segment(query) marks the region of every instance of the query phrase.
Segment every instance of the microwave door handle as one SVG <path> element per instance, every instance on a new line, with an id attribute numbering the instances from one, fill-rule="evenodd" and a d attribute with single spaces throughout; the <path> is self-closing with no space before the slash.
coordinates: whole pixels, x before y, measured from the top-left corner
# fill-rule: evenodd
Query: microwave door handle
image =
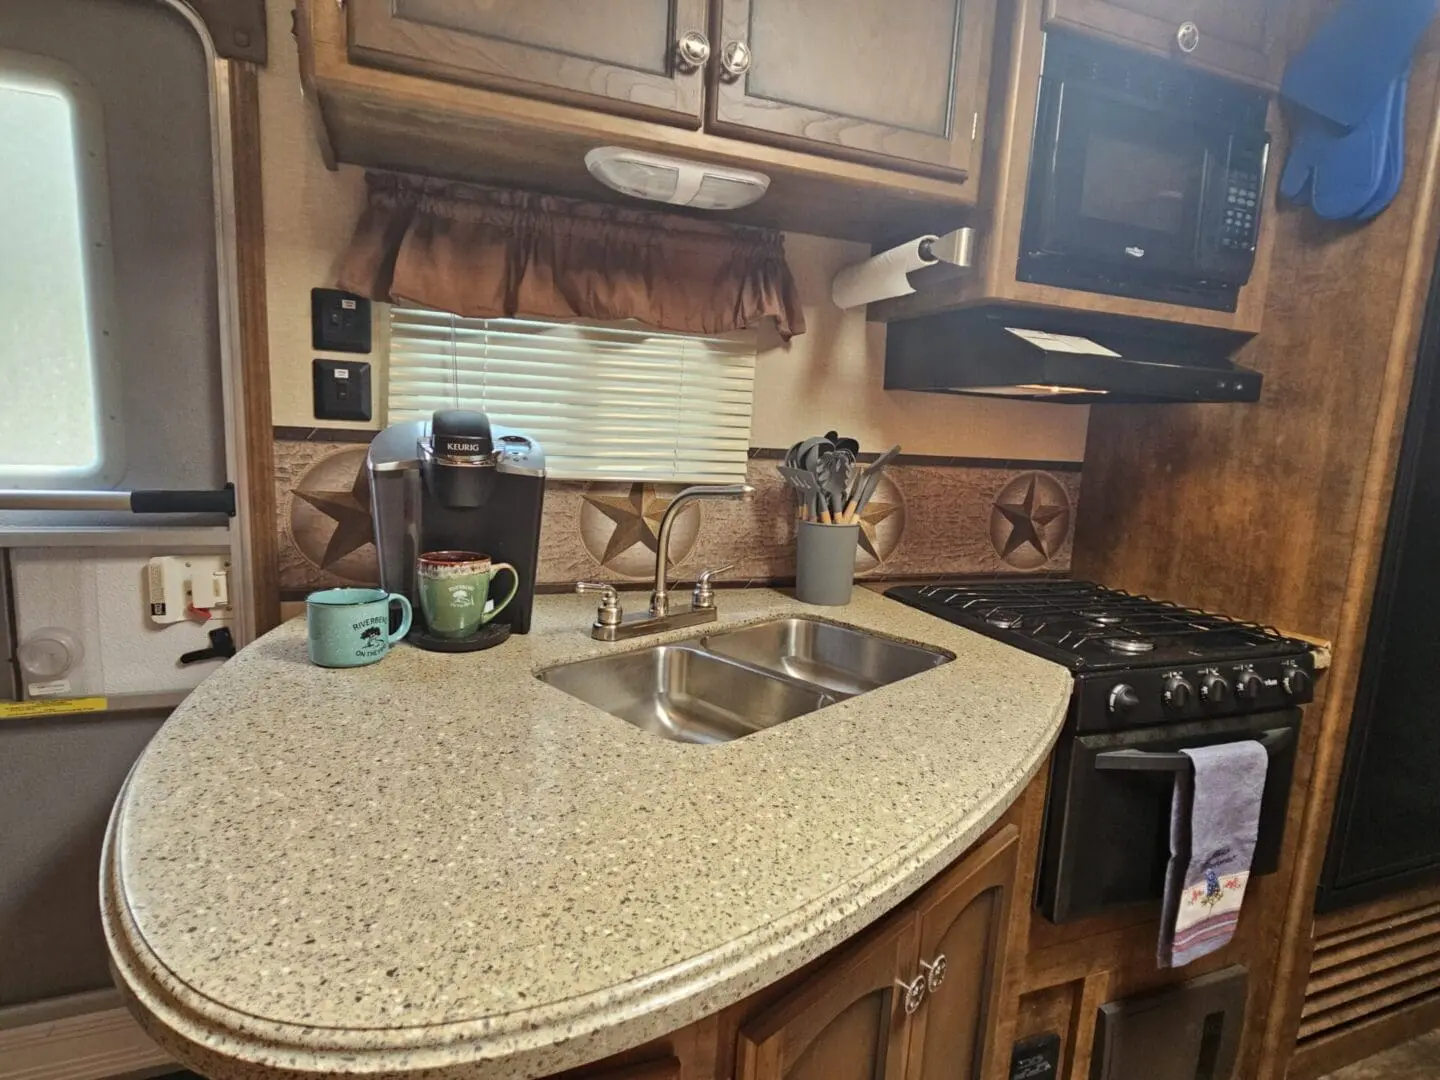
<path id="1" fill-rule="evenodd" d="M 1096 769 L 1104 771 L 1126 771 L 1179 773 L 1191 768 L 1191 759 L 1183 753 L 1151 752 L 1130 749 L 1105 752 L 1097 755 L 1094 764 Z M 1294 736 L 1294 729 L 1289 727 L 1266 730 L 1257 741 L 1264 747 L 1271 758 L 1291 743 Z"/>

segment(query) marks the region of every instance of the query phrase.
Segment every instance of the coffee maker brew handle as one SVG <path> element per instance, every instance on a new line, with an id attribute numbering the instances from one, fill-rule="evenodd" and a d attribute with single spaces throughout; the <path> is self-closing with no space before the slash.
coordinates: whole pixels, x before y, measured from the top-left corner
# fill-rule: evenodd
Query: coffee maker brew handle
<path id="1" fill-rule="evenodd" d="M 397 603 L 401 605 L 402 613 L 401 623 L 395 632 L 388 636 L 389 643 L 393 645 L 404 639 L 408 634 L 412 626 L 413 613 L 411 604 L 408 598 L 402 594 L 396 593 L 391 593 L 388 600 L 392 603 Z"/>

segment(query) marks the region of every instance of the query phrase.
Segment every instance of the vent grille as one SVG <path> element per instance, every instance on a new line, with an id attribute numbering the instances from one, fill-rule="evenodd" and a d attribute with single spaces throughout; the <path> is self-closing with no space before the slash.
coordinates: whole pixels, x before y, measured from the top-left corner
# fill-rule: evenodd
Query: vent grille
<path id="1" fill-rule="evenodd" d="M 1440 999 L 1440 901 L 1433 901 L 1433 893 L 1413 908 L 1396 910 L 1394 903 L 1367 919 L 1320 932 L 1316 940 L 1299 1031 L 1299 1047 L 1357 1026 Z"/>

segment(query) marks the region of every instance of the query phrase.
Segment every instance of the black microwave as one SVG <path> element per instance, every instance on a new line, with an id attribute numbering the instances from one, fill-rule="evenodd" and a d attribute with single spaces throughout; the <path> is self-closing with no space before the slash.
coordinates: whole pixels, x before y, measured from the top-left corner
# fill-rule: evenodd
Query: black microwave
<path id="1" fill-rule="evenodd" d="M 1235 311 L 1239 290 L 1251 276 L 1259 232 L 1269 150 L 1267 94 L 1165 59 L 1062 32 L 1047 34 L 1017 277 L 1023 281 L 1223 311 Z"/>

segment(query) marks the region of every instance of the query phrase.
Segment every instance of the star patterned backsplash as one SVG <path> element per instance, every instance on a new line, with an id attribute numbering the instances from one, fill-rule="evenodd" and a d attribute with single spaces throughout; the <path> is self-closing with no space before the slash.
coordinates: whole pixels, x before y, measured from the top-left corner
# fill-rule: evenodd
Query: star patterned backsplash
<path id="1" fill-rule="evenodd" d="M 1081 478 L 1078 465 L 1037 467 L 1011 462 L 902 457 L 889 468 L 862 518 L 856 575 L 876 579 L 980 573 L 1067 572 Z M 369 518 L 369 492 L 363 471 L 366 446 L 354 432 L 276 430 L 276 478 L 281 549 L 281 587 L 288 600 L 317 588 L 375 582 L 377 575 Z M 660 520 L 678 485 L 551 481 L 546 488 L 538 579 L 541 584 L 562 586 L 583 579 L 643 582 L 652 575 Z M 672 573 L 677 580 L 692 580 L 702 569 L 731 566 L 718 580 L 753 582 L 793 580 L 795 507 L 791 493 L 776 472 L 779 452 L 754 450 L 747 474 L 758 493 L 752 501 L 704 500 L 693 503 L 677 518 L 671 541 Z"/>

